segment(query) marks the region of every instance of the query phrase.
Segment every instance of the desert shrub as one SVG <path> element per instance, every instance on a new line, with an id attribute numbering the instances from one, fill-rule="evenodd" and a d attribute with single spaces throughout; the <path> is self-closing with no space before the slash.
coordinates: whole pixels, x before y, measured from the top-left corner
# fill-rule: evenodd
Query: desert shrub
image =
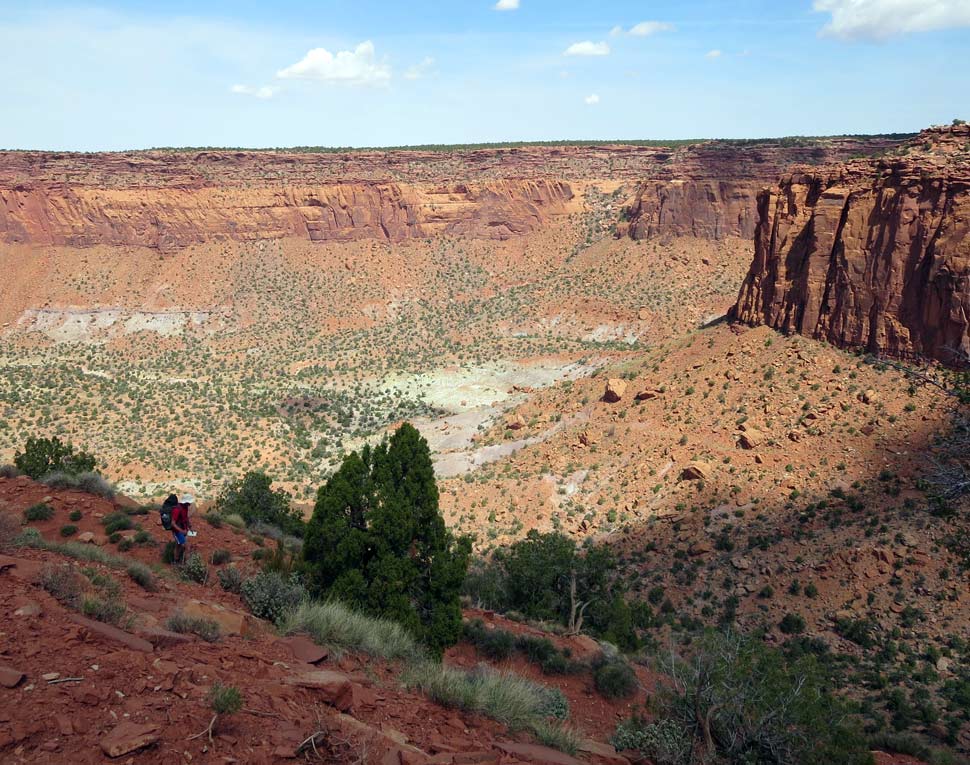
<path id="1" fill-rule="evenodd" d="M 804 618 L 798 614 L 788 613 L 782 619 L 779 624 L 779 628 L 781 632 L 787 635 L 791 635 L 798 634 L 804 631 L 806 625 Z"/>
<path id="2" fill-rule="evenodd" d="M 51 519 L 54 514 L 54 509 L 49 505 L 45 503 L 38 503 L 26 509 L 24 513 L 24 517 L 26 522 L 46 521 Z"/>
<path id="3" fill-rule="evenodd" d="M 217 575 L 220 585 L 223 590 L 236 594 L 240 594 L 243 581 L 243 575 L 239 569 L 231 567 L 228 567 L 217 570 Z"/>
<path id="4" fill-rule="evenodd" d="M 214 528 L 221 528 L 223 524 L 223 518 L 218 512 L 207 512 L 202 517 L 208 524 Z"/>
<path id="5" fill-rule="evenodd" d="M 46 564 L 41 570 L 39 580 L 40 586 L 60 602 L 69 607 L 75 608 L 80 604 L 83 591 L 83 584 L 73 565 L 60 564 L 60 565 Z"/>
<path id="6" fill-rule="evenodd" d="M 228 550 L 219 548 L 221 549 L 214 550 L 210 557 L 210 563 L 214 565 L 220 565 L 228 562 L 231 558 L 231 554 Z"/>
<path id="7" fill-rule="evenodd" d="M 572 755 L 576 754 L 585 737 L 575 729 L 560 722 L 541 720 L 533 723 L 531 728 L 537 740 L 544 745 Z"/>
<path id="8" fill-rule="evenodd" d="M 82 520 L 83 514 L 78 510 L 74 510 L 69 514 L 69 518 L 72 522 L 76 522 Z"/>
<path id="9" fill-rule="evenodd" d="M 493 660 L 500 660 L 510 658 L 515 648 L 515 636 L 510 632 L 504 630 L 486 628 L 482 620 L 474 620 L 464 625 L 463 634 L 466 639 L 474 645 L 484 655 Z"/>
<path id="10" fill-rule="evenodd" d="M 659 765 L 688 765 L 691 761 L 691 753 L 693 746 L 692 738 L 686 730 L 673 720 L 660 720 L 654 723 L 648 723 L 637 718 L 631 718 L 620 723 L 612 739 L 613 744 L 617 750 L 632 750 L 641 752 Z"/>
<path id="11" fill-rule="evenodd" d="M 543 717 L 553 718 L 559 720 L 564 720 L 568 719 L 570 710 L 568 700 L 561 690 L 552 687 L 542 686 L 538 686 L 541 690 L 540 694 L 542 699 L 542 702 L 538 710 L 539 714 Z"/>
<path id="12" fill-rule="evenodd" d="M 213 620 L 202 617 L 195 617 L 187 615 L 182 612 L 178 612 L 169 617 L 166 623 L 166 628 L 173 632 L 181 634 L 194 634 L 207 642 L 217 642 L 221 636 L 219 624 Z"/>
<path id="13" fill-rule="evenodd" d="M 65 444 L 58 438 L 31 438 L 27 440 L 24 450 L 15 454 L 14 463 L 18 470 L 36 480 L 55 472 L 61 472 L 73 475 L 96 470 L 96 460 L 92 455 L 75 449 L 71 444 Z"/>
<path id="14" fill-rule="evenodd" d="M 237 529 L 243 529 L 246 525 L 245 521 L 242 516 L 236 513 L 231 513 L 227 514 L 220 514 L 224 522 L 230 526 Z"/>
<path id="15" fill-rule="evenodd" d="M 242 478 L 230 482 L 224 487 L 216 502 L 216 511 L 228 521 L 227 516 L 238 515 L 248 527 L 258 523 L 269 524 L 287 533 L 298 535 L 303 535 L 304 524 L 299 511 L 291 507 L 291 495 L 282 489 L 272 490 L 272 479 L 262 471 L 249 471 Z"/>
<path id="16" fill-rule="evenodd" d="M 47 486 L 58 489 L 73 489 L 100 496 L 109 499 L 113 499 L 116 493 L 115 487 L 106 479 L 98 473 L 89 471 L 76 474 L 60 471 L 55 471 L 45 476 L 40 480 Z"/>
<path id="17" fill-rule="evenodd" d="M 862 619 L 841 618 L 836 621 L 836 631 L 843 637 L 859 645 L 864 648 L 872 648 L 876 643 L 874 634 L 875 626 L 870 620 Z"/>
<path id="18" fill-rule="evenodd" d="M 193 581 L 200 584 L 205 584 L 209 576 L 208 568 L 202 556 L 197 553 L 192 553 L 187 558 L 179 569 L 179 574 L 182 579 L 189 581 Z"/>
<path id="19" fill-rule="evenodd" d="M 297 577 L 285 577 L 277 572 L 264 572 L 244 581 L 241 587 L 241 596 L 246 605 L 255 616 L 277 623 L 291 610 L 295 608 L 306 596 L 305 588 Z"/>
<path id="20" fill-rule="evenodd" d="M 173 564 L 175 560 L 176 544 L 173 540 L 169 540 L 163 548 L 160 556 L 163 563 L 169 565 Z"/>
<path id="21" fill-rule="evenodd" d="M 60 528 L 59 532 L 62 537 L 70 537 L 76 534 L 78 530 L 77 526 L 73 525 L 65 525 Z"/>
<path id="22" fill-rule="evenodd" d="M 120 542 L 123 538 L 120 532 L 114 532 L 108 536 L 108 541 L 112 544 L 116 544 Z"/>
<path id="23" fill-rule="evenodd" d="M 133 539 L 134 543 L 140 545 L 154 545 L 155 541 L 152 536 L 148 531 L 142 529 L 137 531 Z"/>
<path id="24" fill-rule="evenodd" d="M 22 473 L 15 465 L 9 464 L 0 465 L 0 478 L 7 479 L 18 478 Z"/>
<path id="25" fill-rule="evenodd" d="M 594 683 L 597 690 L 604 697 L 610 699 L 626 698 L 632 695 L 638 687 L 638 680 L 632 667 L 625 661 L 619 657 L 613 657 L 600 661 L 594 669 Z"/>
<path id="26" fill-rule="evenodd" d="M 546 661 L 559 652 L 551 640 L 547 638 L 528 635 L 519 635 L 515 641 L 515 648 L 521 652 L 532 662 L 541 664 Z"/>
<path id="27" fill-rule="evenodd" d="M 40 549 L 44 548 L 47 544 L 38 529 L 31 527 L 21 528 L 19 535 L 18 533 L 12 541 L 12 545 L 16 547 L 23 547 L 36 548 Z"/>
<path id="28" fill-rule="evenodd" d="M 119 599 L 101 595 L 89 595 L 84 598 L 80 609 L 84 615 L 102 622 L 117 626 L 121 624 L 127 612 L 124 602 Z"/>
<path id="29" fill-rule="evenodd" d="M 868 746 L 843 704 L 831 694 L 825 677 L 813 654 L 789 662 L 780 651 L 765 646 L 759 639 L 730 632 L 709 632 L 693 642 L 686 658 L 675 657 L 663 668 L 673 683 L 661 691 L 659 702 L 663 717 L 673 721 L 706 751 L 730 763 L 756 763 L 767 765 L 813 765 L 820 762 L 861 765 L 872 761 Z"/>
<path id="30" fill-rule="evenodd" d="M 217 715 L 227 715 L 235 713 L 242 709 L 243 699 L 241 692 L 233 686 L 225 686 L 216 681 L 211 688 L 207 697 L 209 702 L 210 706 Z"/>
<path id="31" fill-rule="evenodd" d="M 485 664 L 468 671 L 435 662 L 421 662 L 408 667 L 404 674 L 404 682 L 410 688 L 420 690 L 436 702 L 448 707 L 481 713 L 515 729 L 521 729 L 545 718 L 549 702 L 545 687 L 513 673 L 495 671 Z"/>
<path id="32" fill-rule="evenodd" d="M 121 552 L 127 552 L 131 550 L 134 546 L 134 541 L 130 538 L 122 538 L 118 543 L 118 547 L 117 549 Z"/>
<path id="33" fill-rule="evenodd" d="M 472 544 L 469 538 L 455 539 L 446 527 L 439 508 L 439 496 L 428 444 L 416 429 L 405 423 L 385 443 L 350 454 L 318 493 L 313 515 L 307 527 L 302 555 L 312 591 L 321 597 L 337 599 L 374 616 L 395 619 L 437 652 L 457 641 L 461 633 L 460 589 L 466 573 Z"/>
<path id="34" fill-rule="evenodd" d="M 502 610 L 508 607 L 507 579 L 501 562 L 497 560 L 487 560 L 476 559 L 470 565 L 462 586 L 461 594 L 469 598 L 476 607 L 493 610 Z"/>
<path id="35" fill-rule="evenodd" d="M 126 570 L 130 578 L 138 584 L 139 586 L 148 591 L 153 591 L 157 589 L 156 583 L 151 569 L 146 564 L 136 562 L 130 564 Z"/>
<path id="36" fill-rule="evenodd" d="M 304 601 L 283 618 L 279 626 L 284 635 L 308 634 L 317 644 L 361 652 L 369 655 L 392 660 L 398 659 L 415 660 L 424 654 L 413 636 L 392 620 L 372 617 L 350 609 L 337 601 L 319 602 Z"/>
<path id="37" fill-rule="evenodd" d="M 21 523 L 13 514 L 6 512 L 0 512 L 0 549 L 13 545 L 14 541 L 21 532 Z"/>
<path id="38" fill-rule="evenodd" d="M 105 532 L 109 536 L 121 531 L 133 528 L 134 524 L 129 515 L 121 511 L 117 511 L 109 514 L 102 519 Z"/>

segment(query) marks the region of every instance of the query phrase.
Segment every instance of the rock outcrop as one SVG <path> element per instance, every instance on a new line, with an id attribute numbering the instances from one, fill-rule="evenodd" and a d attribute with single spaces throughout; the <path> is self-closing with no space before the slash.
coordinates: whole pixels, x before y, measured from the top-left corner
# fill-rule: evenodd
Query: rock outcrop
<path id="1" fill-rule="evenodd" d="M 735 319 L 821 339 L 838 346 L 899 357 L 921 356 L 953 364 L 970 349 L 970 126 L 961 125 L 925 130 L 917 139 L 884 157 L 821 168 L 797 168 L 782 178 L 778 186 L 760 193 L 754 259 L 731 314 Z"/>
<path id="2" fill-rule="evenodd" d="M 856 138 L 810 139 L 783 139 L 776 141 L 712 141 L 675 153 L 658 169 L 654 177 L 641 183 L 627 209 L 628 222 L 618 230 L 621 235 L 629 234 L 633 239 L 645 239 L 657 236 L 688 236 L 718 240 L 728 237 L 753 238 L 758 220 L 757 197 L 766 184 L 773 183 L 793 164 L 818 165 L 843 161 L 852 156 L 878 154 L 899 144 L 900 138 L 873 136 Z"/>

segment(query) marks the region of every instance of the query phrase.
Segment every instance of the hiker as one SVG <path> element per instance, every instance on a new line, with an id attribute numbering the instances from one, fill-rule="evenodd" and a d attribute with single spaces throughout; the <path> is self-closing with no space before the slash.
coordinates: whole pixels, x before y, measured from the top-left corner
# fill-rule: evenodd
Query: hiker
<path id="1" fill-rule="evenodd" d="M 186 547 L 188 534 L 191 529 L 191 523 L 189 515 L 190 508 L 194 502 L 194 497 L 189 494 L 184 494 L 172 510 L 171 526 L 176 545 L 173 560 L 177 565 L 185 562 Z"/>

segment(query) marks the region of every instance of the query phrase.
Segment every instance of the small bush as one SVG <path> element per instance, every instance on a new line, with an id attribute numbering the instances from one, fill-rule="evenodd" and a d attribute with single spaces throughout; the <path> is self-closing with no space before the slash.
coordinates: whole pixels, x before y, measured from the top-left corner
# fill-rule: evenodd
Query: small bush
<path id="1" fill-rule="evenodd" d="M 229 562 L 231 558 L 231 555 L 229 551 L 225 549 L 217 549 L 210 555 L 210 563 L 214 565 L 220 565 Z"/>
<path id="2" fill-rule="evenodd" d="M 69 514 L 69 518 L 72 522 L 76 522 L 81 520 L 83 516 L 82 512 L 78 510 L 74 510 Z"/>
<path id="3" fill-rule="evenodd" d="M 140 545 L 151 545 L 155 544 L 155 541 L 150 533 L 145 530 L 138 530 L 133 539 L 134 543 Z"/>
<path id="4" fill-rule="evenodd" d="M 176 545 L 174 540 L 169 540 L 163 548 L 161 554 L 161 559 L 164 564 L 169 565 L 173 564 L 175 560 L 175 555 Z"/>
<path id="5" fill-rule="evenodd" d="M 153 574 L 150 568 L 144 564 L 140 563 L 133 563 L 128 566 L 127 571 L 129 577 L 145 590 L 150 591 L 156 590 L 156 585 Z"/>
<path id="6" fill-rule="evenodd" d="M 241 588 L 242 600 L 255 616 L 277 623 L 291 610 L 298 606 L 306 596 L 305 589 L 298 579 L 292 577 L 286 578 L 276 572 L 264 572 L 243 582 Z"/>
<path id="7" fill-rule="evenodd" d="M 241 692 L 233 686 L 224 686 L 220 683 L 216 681 L 211 688 L 208 695 L 208 700 L 211 707 L 217 715 L 227 715 L 235 713 L 242 709 L 243 699 Z"/>
<path id="8" fill-rule="evenodd" d="M 13 545 L 15 540 L 21 532 L 21 523 L 13 514 L 5 512 L 0 512 L 0 549 Z"/>
<path id="9" fill-rule="evenodd" d="M 122 538 L 118 543 L 118 550 L 121 552 L 127 552 L 131 550 L 134 546 L 134 541 L 130 538 Z"/>
<path id="10" fill-rule="evenodd" d="M 7 479 L 17 478 L 21 475 L 21 471 L 14 465 L 10 464 L 0 465 L 0 478 Z"/>
<path id="11" fill-rule="evenodd" d="M 117 626 L 122 623 L 127 611 L 125 604 L 120 600 L 108 597 L 103 597 L 99 595 L 92 595 L 84 598 L 81 608 L 82 614 L 96 620 Z"/>
<path id="12" fill-rule="evenodd" d="M 606 698 L 611 699 L 625 698 L 631 696 L 635 691 L 638 685 L 636 674 L 628 663 L 619 658 L 613 658 L 602 662 L 594 671 L 594 681 L 597 691 Z"/>
<path id="13" fill-rule="evenodd" d="M 206 583 L 209 575 L 207 566 L 202 556 L 197 553 L 191 553 L 179 570 L 179 574 L 181 578 L 188 581 L 193 581 L 202 584 Z"/>
<path id="14" fill-rule="evenodd" d="M 540 686 L 542 701 L 538 711 L 541 716 L 560 720 L 564 720 L 568 719 L 570 709 L 568 700 L 559 688 Z"/>
<path id="15" fill-rule="evenodd" d="M 207 512 L 202 517 L 208 524 L 214 528 L 221 528 L 223 524 L 223 519 L 221 515 L 215 512 Z"/>
<path id="16" fill-rule="evenodd" d="M 806 626 L 805 621 L 799 614 L 787 613 L 782 619 L 779 624 L 779 628 L 781 632 L 787 635 L 794 635 L 803 632 Z"/>
<path id="17" fill-rule="evenodd" d="M 620 723 L 612 739 L 613 744 L 617 750 L 632 750 L 641 752 L 659 765 L 685 765 L 691 761 L 692 738 L 688 731 L 675 721 L 668 719 L 649 724 L 635 718 Z"/>
<path id="18" fill-rule="evenodd" d="M 181 634 L 193 634 L 208 642 L 217 642 L 221 636 L 219 624 L 213 620 L 200 617 L 195 617 L 179 612 L 170 616 L 166 623 L 167 630 Z"/>
<path id="19" fill-rule="evenodd" d="M 217 576 L 220 584 L 223 590 L 236 594 L 240 594 L 243 581 L 243 575 L 239 569 L 231 567 L 218 569 Z"/>
<path id="20" fill-rule="evenodd" d="M 241 515 L 233 513 L 229 513 L 227 514 L 219 514 L 223 522 L 236 529 L 244 529 L 246 525 L 244 520 Z"/>
<path id="21" fill-rule="evenodd" d="M 65 525 L 60 528 L 59 532 L 62 537 L 70 537 L 76 534 L 78 530 L 77 526 L 73 525 Z"/>
<path id="22" fill-rule="evenodd" d="M 124 512 L 117 511 L 107 515 L 102 521 L 104 528 L 106 534 L 110 536 L 118 532 L 131 529 L 134 524 L 131 518 Z"/>
<path id="23" fill-rule="evenodd" d="M 83 591 L 82 581 L 72 565 L 57 565 L 47 564 L 41 569 L 39 582 L 42 588 L 63 604 L 72 608 L 76 608 L 80 602 Z"/>
<path id="24" fill-rule="evenodd" d="M 24 513 L 24 517 L 27 522 L 46 521 L 51 519 L 54 514 L 54 509 L 46 503 L 38 503 L 28 508 Z"/>

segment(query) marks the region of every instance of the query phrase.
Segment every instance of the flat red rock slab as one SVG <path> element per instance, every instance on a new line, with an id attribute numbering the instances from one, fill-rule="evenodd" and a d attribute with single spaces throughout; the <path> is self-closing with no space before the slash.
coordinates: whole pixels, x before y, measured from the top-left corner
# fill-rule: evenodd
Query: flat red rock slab
<path id="1" fill-rule="evenodd" d="M 1 685 L 7 688 L 15 688 L 25 678 L 25 674 L 18 670 L 5 666 L 0 665 L 0 685 Z"/>
<path id="2" fill-rule="evenodd" d="M 121 723 L 101 739 L 100 744 L 102 750 L 108 757 L 115 758 L 143 748 L 155 743 L 159 740 L 159 734 L 160 726 L 156 724 L 138 724 L 128 721 Z"/>
<path id="3" fill-rule="evenodd" d="M 289 648 L 295 659 L 310 664 L 316 664 L 328 658 L 329 656 L 329 650 L 325 647 L 320 646 L 313 642 L 309 637 L 302 635 L 296 635 L 284 639 L 282 642 Z"/>
<path id="4" fill-rule="evenodd" d="M 113 641 L 118 642 L 130 649 L 147 653 L 151 653 L 155 650 L 151 642 L 108 624 L 92 620 L 77 614 L 67 613 L 68 618 L 85 628 L 90 632 Z"/>
<path id="5" fill-rule="evenodd" d="M 495 748 L 533 765 L 582 765 L 581 761 L 562 752 L 544 746 L 532 744 L 502 743 L 496 743 Z"/>

